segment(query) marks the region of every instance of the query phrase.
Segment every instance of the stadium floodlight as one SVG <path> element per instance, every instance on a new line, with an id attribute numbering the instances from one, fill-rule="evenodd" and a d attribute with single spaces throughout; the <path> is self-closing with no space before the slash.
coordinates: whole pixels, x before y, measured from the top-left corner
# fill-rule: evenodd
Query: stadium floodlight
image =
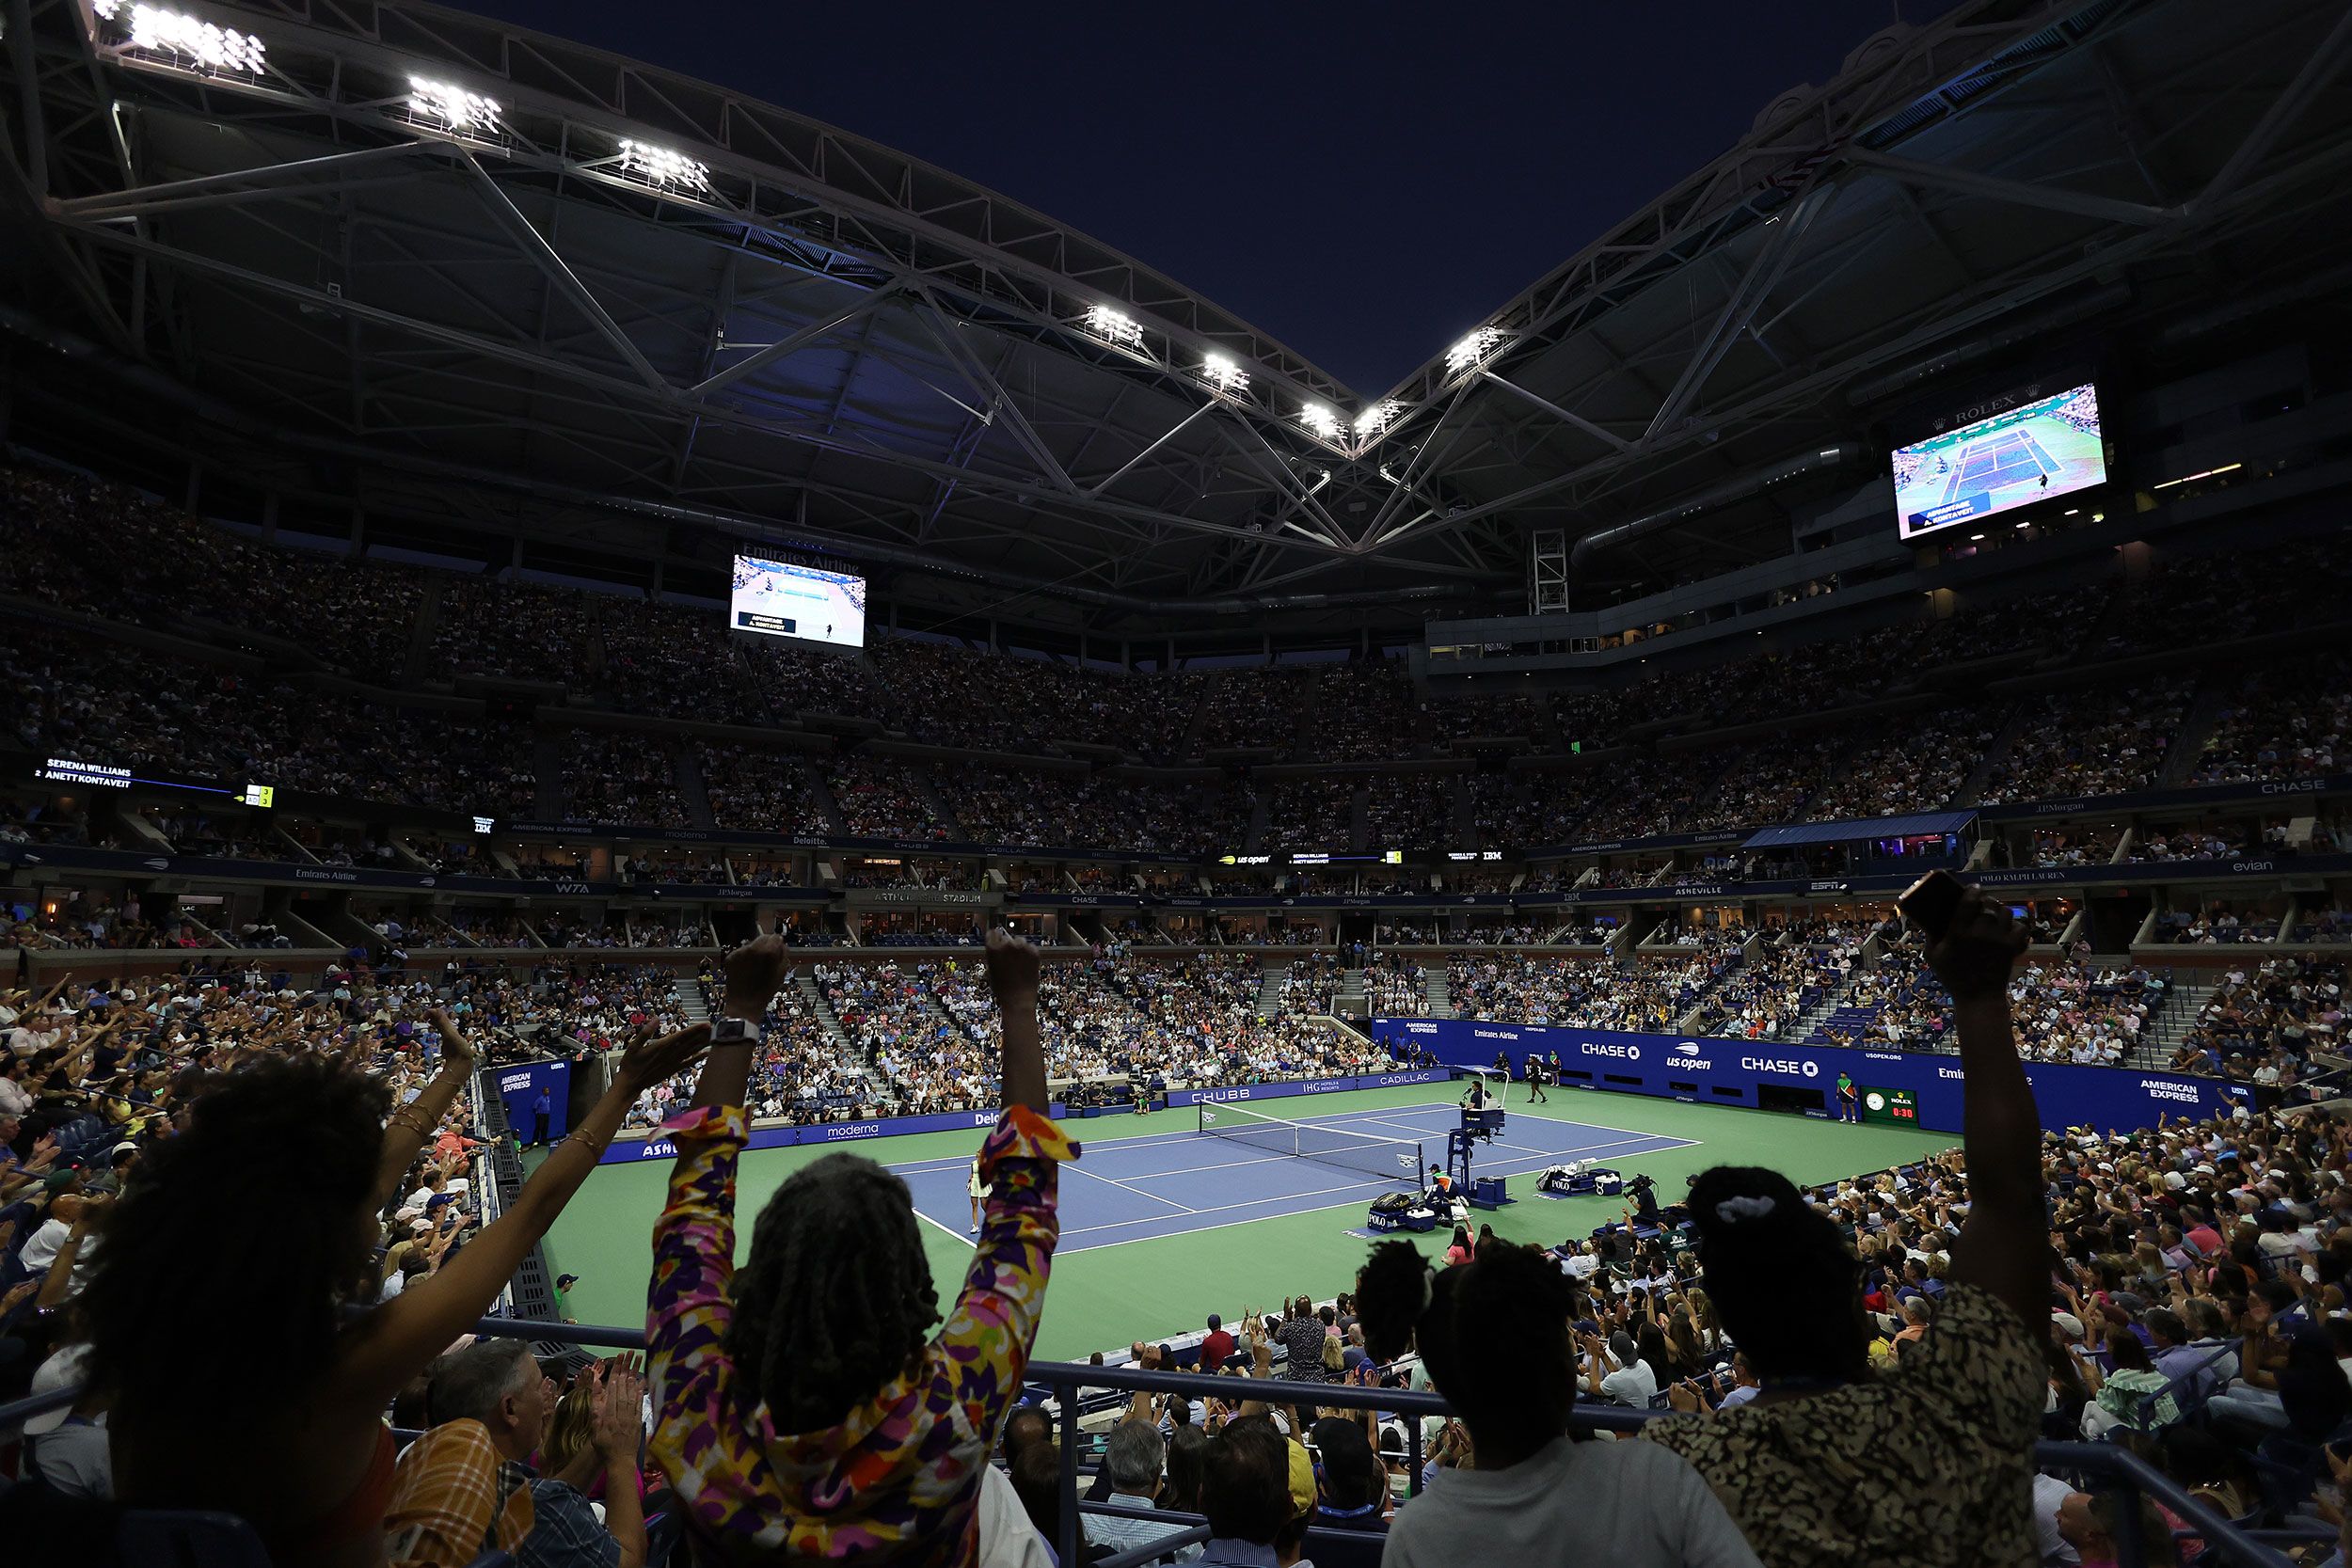
<path id="1" fill-rule="evenodd" d="M 624 170 L 651 184 L 666 189 L 708 190 L 709 173 L 707 166 L 670 150 L 649 144 L 626 139 L 621 142 L 621 166 Z"/>
<path id="2" fill-rule="evenodd" d="M 1203 358 L 1202 376 L 1214 388 L 1237 397 L 1248 389 L 1249 376 L 1232 357 L 1221 354 L 1210 353 Z"/>
<path id="3" fill-rule="evenodd" d="M 1140 347 L 1143 338 L 1142 326 L 1135 319 L 1105 305 L 1097 304 L 1089 306 L 1082 319 L 1087 328 L 1100 337 L 1126 347 Z"/>
<path id="4" fill-rule="evenodd" d="M 186 70 L 259 76 L 264 72 L 266 46 L 259 38 L 152 5 L 137 4 L 128 7 L 128 49 Z M 121 21 L 125 7 L 118 3 L 98 8 L 98 14 L 110 21 Z"/>
<path id="5" fill-rule="evenodd" d="M 1359 440 L 1367 439 L 1382 431 L 1399 411 L 1399 404 L 1391 401 L 1386 401 L 1367 406 L 1354 420 L 1354 433 Z"/>
<path id="6" fill-rule="evenodd" d="M 410 77 L 410 108 L 418 118 L 451 131 L 481 137 L 494 136 L 499 132 L 501 108 L 495 101 L 446 83 Z"/>
<path id="7" fill-rule="evenodd" d="M 1489 325 L 1477 328 L 1453 344 L 1446 353 L 1445 363 L 1449 374 L 1458 374 L 1479 363 L 1500 343 L 1504 335 L 1501 328 Z"/>
<path id="8" fill-rule="evenodd" d="M 1336 413 L 1326 404 L 1311 402 L 1303 404 L 1299 419 L 1314 434 L 1327 439 L 1337 436 L 1340 429 L 1340 420 Z"/>

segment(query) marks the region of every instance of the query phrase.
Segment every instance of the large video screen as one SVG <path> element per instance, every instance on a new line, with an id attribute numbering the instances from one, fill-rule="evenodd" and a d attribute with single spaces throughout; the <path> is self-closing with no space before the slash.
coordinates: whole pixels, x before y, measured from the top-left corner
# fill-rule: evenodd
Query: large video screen
<path id="1" fill-rule="evenodd" d="M 2095 385 L 2086 384 L 1895 450 L 1892 462 L 1901 537 L 1909 539 L 2101 483 L 2106 480 L 2101 420 Z"/>
<path id="2" fill-rule="evenodd" d="M 739 555 L 734 559 L 728 624 L 735 629 L 826 644 L 863 648 L 865 638 L 866 579 L 855 575 Z"/>

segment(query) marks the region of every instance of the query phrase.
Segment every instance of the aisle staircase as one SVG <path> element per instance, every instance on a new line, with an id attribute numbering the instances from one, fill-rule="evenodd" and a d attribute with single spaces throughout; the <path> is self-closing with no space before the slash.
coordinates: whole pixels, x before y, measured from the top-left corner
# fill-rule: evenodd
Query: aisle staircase
<path id="1" fill-rule="evenodd" d="M 542 731 L 532 738 L 532 755 L 535 782 L 534 804 L 537 816 L 544 821 L 563 821 L 569 807 L 569 794 L 565 766 L 564 734 Z"/>
<path id="2" fill-rule="evenodd" d="M 1334 995 L 1334 1011 L 1343 1016 L 1359 1016 L 1366 1012 L 1365 971 L 1361 968 L 1342 969 Z"/>
<path id="3" fill-rule="evenodd" d="M 1279 1016 L 1284 987 L 1292 967 L 1289 960 L 1269 960 L 1262 962 L 1262 980 L 1257 1001 L 1257 1016 L 1263 1020 Z"/>
<path id="4" fill-rule="evenodd" d="M 1432 961 L 1423 964 L 1423 985 L 1427 1014 L 1430 1018 L 1450 1019 L 1455 1016 L 1451 1001 L 1446 967 L 1442 961 Z"/>
<path id="5" fill-rule="evenodd" d="M 695 750 L 691 745 L 681 742 L 672 751 L 672 763 L 676 788 L 688 811 L 691 827 L 704 830 L 716 830 L 718 826 L 708 799 L 707 785 Z"/>
<path id="6" fill-rule="evenodd" d="M 699 980 L 690 976 L 682 976 L 673 981 L 673 994 L 689 1024 L 712 1022 L 712 1015 Z"/>
<path id="7" fill-rule="evenodd" d="M 2137 1064 L 2149 1067 L 2164 1067 L 2194 1027 L 2218 983 L 2180 979 L 2183 971 L 2174 970 L 2175 978 L 2153 1024 L 2144 1033 Z"/>

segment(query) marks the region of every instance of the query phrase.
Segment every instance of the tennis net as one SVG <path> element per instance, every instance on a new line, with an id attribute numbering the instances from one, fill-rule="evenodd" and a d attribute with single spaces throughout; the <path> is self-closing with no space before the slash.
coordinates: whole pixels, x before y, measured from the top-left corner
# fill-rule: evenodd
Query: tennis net
<path id="1" fill-rule="evenodd" d="M 1199 1105 L 1200 1132 L 1269 1152 L 1313 1161 L 1358 1172 L 1406 1190 L 1419 1190 L 1425 1168 L 1420 1141 L 1380 1137 L 1292 1121 L 1229 1103 L 1202 1101 Z"/>

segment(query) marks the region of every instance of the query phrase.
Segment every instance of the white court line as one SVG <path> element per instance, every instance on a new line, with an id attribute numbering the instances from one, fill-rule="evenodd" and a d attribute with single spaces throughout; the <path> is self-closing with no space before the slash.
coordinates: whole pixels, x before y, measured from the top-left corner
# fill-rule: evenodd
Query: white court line
<path id="1" fill-rule="evenodd" d="M 1196 1213 L 1200 1212 L 1133 1185 L 1129 1181 L 1102 1175 L 1098 1172 L 1087 1169 L 1081 1162 L 1063 1165 L 1063 1171 L 1088 1177 L 1122 1189 L 1186 1214 Z"/>
<path id="2" fill-rule="evenodd" d="M 1338 1193 L 1387 1188 L 1389 1184 L 1379 1179 L 1368 1178 L 1359 1181 L 1338 1186 L 1295 1193 L 1271 1194 L 1246 1201 L 1189 1210 L 1188 1212 L 1198 1215 L 1257 1208 L 1271 1204 L 1283 1204 L 1300 1199 Z M 1065 1229 L 1062 1234 L 1064 1238 L 1162 1223 L 1158 1217 L 1147 1217 L 1083 1227 Z M 1657 1140 L 1667 1147 L 1645 1152 L 1662 1152 L 1673 1148 L 1701 1147 L 1697 1142 L 1661 1137 Z M 1617 1147 L 1612 1143 L 1561 1151 L 1560 1155 L 1543 1155 L 1544 1159 L 1574 1156 L 1592 1148 Z M 1507 1170 L 1500 1173 L 1506 1176 L 1529 1174 L 1529 1172 Z M 1506 1166 L 1527 1163 L 1518 1160 L 1499 1162 Z M 1193 1227 L 1193 1228 L 1215 1228 L 1218 1227 Z M 1339 1207 L 1343 1205 L 1328 1205 L 1324 1207 Z"/>
<path id="3" fill-rule="evenodd" d="M 917 1204 L 911 1206 L 914 1215 L 918 1220 L 930 1225 L 958 1243 L 977 1251 L 977 1241 L 967 1234 L 958 1232 L 950 1227 L 930 1216 Z"/>
<path id="4" fill-rule="evenodd" d="M 1185 1177 L 1263 1164 L 1288 1164 L 1296 1160 L 1311 1164 L 1318 1162 L 1300 1156 L 1277 1154 L 1204 1165 L 1193 1165 L 1168 1170 L 1129 1174 L 1129 1180 L 1137 1181 L 1175 1177 Z M 1663 1134 L 1637 1134 L 1629 1138 L 1595 1144 L 1583 1144 L 1561 1150 L 1534 1149 L 1525 1146 L 1497 1145 L 1493 1147 L 1518 1148 L 1522 1153 L 1548 1160 L 1580 1157 L 1594 1150 L 1620 1147 L 1626 1144 L 1650 1141 L 1681 1142 Z M 1504 1160 L 1497 1163 L 1513 1164 L 1519 1162 Z"/>
<path id="5" fill-rule="evenodd" d="M 1071 1250 L 1096 1250 L 1120 1245 L 1135 1244 L 1254 1222 L 1246 1219 L 1191 1227 L 1087 1244 Z M 1161 1223 L 1153 1220 L 1143 1220 L 1062 1231 L 1063 1239 L 1076 1235 L 1099 1233 L 1104 1230 L 1126 1228 L 1136 1225 Z M 1258 1217 L 1267 1219 L 1290 1217 L 1291 1213 L 1309 1214 L 1353 1206 L 1349 1202 L 1343 1201 L 1305 1211 L 1276 1211 Z M 1673 1148 L 1691 1148 L 1703 1147 L 1702 1142 L 1687 1140 L 1665 1140 L 1671 1148 L 1644 1151 L 1645 1153 L 1671 1151 Z M 1262 1204 L 1280 1203 L 1287 1200 L 1278 1197 L 1269 1197 L 1251 1204 L 1224 1206 L 1226 1209 L 1257 1207 Z M 1295 1197 L 1325 1196 L 1330 1193 L 1351 1190 L 1343 1188 L 1331 1188 L 1305 1194 L 1291 1195 Z M 1506 1176 L 1534 1174 L 1531 1171 L 1506 1171 L 1500 1173 Z M 1360 1192 L 1377 1185 L 1368 1182 L 1354 1190 Z M 1195 1212 L 1200 1213 L 1222 1212 L 1213 1209 Z M 1514 1164 L 1519 1162 L 1503 1162 Z"/>
<path id="6" fill-rule="evenodd" d="M 1420 1109 L 1443 1110 L 1459 1109 L 1453 1101 L 1438 1101 L 1391 1107 L 1332 1113 L 1320 1117 L 1289 1118 L 1308 1125 L 1326 1126 L 1369 1117 L 1375 1117 Z M 1094 1147 L 1104 1156 L 1119 1149 L 1149 1148 L 1193 1141 L 1201 1136 L 1197 1128 L 1102 1140 Z M 900 1174 L 918 1174 L 969 1167 L 971 1155 L 891 1164 L 886 1167 Z M 1653 1137 L 1669 1137 L 1673 1135 L 1574 1118 L 1541 1117 L 1534 1119 L 1572 1126 Z M 1441 1128 L 1435 1134 L 1424 1132 L 1422 1138 L 1444 1135 Z M 1253 1110 L 1252 1102 L 1232 1102 Z"/>

